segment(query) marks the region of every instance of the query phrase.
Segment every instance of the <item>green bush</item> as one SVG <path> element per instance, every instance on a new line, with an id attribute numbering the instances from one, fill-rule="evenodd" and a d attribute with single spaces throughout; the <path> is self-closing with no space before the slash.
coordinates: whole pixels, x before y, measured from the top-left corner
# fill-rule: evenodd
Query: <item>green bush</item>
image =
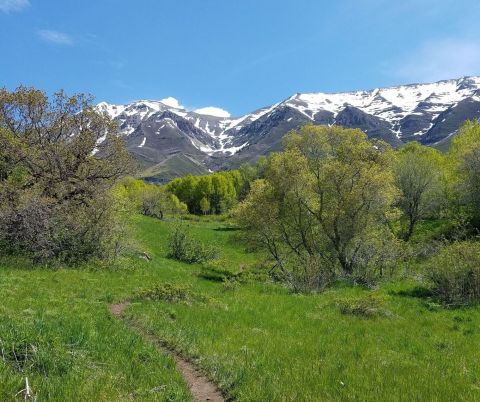
<path id="1" fill-rule="evenodd" d="M 339 308 L 341 313 L 345 315 L 350 315 L 368 318 L 372 318 L 378 316 L 390 316 L 392 312 L 390 312 L 383 307 L 384 301 L 376 296 L 374 295 L 370 295 L 365 298 L 361 298 L 338 300 L 336 303 Z"/>
<path id="2" fill-rule="evenodd" d="M 191 236 L 184 226 L 178 226 L 175 227 L 169 237 L 168 250 L 168 257 L 173 259 L 191 264 L 194 263 L 202 263 L 216 258 L 218 253 L 216 248 L 206 245 Z"/>
<path id="3" fill-rule="evenodd" d="M 190 304 L 194 302 L 207 303 L 213 300 L 206 296 L 193 292 L 191 288 L 187 286 L 177 285 L 166 283 L 156 285 L 152 288 L 142 291 L 137 295 L 137 299 L 140 300 L 164 301 L 174 303 L 185 303 Z"/>
<path id="4" fill-rule="evenodd" d="M 480 300 L 480 243 L 476 242 L 456 242 L 444 248 L 430 261 L 428 269 L 428 274 L 433 286 L 433 293 L 443 304 L 450 305 L 465 305 Z"/>

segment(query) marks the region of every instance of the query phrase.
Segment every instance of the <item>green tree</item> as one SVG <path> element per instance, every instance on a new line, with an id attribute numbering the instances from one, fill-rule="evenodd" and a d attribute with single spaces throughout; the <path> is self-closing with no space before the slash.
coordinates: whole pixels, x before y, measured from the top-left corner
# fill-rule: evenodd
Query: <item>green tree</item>
<path id="1" fill-rule="evenodd" d="M 268 250 L 291 285 L 296 288 L 321 287 L 331 279 L 337 266 L 344 275 L 351 276 L 365 259 L 361 258 L 367 246 L 371 249 L 370 239 L 383 230 L 396 193 L 390 164 L 392 151 L 388 145 L 382 142 L 372 142 L 359 130 L 309 125 L 285 137 L 285 152 L 272 155 L 269 159 L 265 172 L 265 180 L 255 182 L 250 193 L 238 209 L 236 216 L 239 223 L 248 230 L 250 238 Z"/>
<path id="2" fill-rule="evenodd" d="M 184 177 L 172 180 L 167 186 L 167 189 L 173 194 L 177 196 L 179 200 L 186 204 L 190 213 L 195 213 L 199 211 L 198 206 L 199 199 L 197 199 L 196 193 L 196 189 L 199 179 L 199 177 L 190 174 Z"/>
<path id="3" fill-rule="evenodd" d="M 166 213 L 170 206 L 170 195 L 163 189 L 155 185 L 146 186 L 140 194 L 141 208 L 143 214 L 147 216 L 151 216 L 163 220 Z"/>
<path id="4" fill-rule="evenodd" d="M 205 199 L 209 201 L 212 191 L 212 177 L 213 176 L 209 175 L 199 177 L 197 184 L 195 188 L 195 209 L 191 212 L 198 213 L 204 213 L 202 206 L 202 200 Z"/>
<path id="5" fill-rule="evenodd" d="M 236 200 L 236 193 L 234 185 L 232 181 L 228 179 L 226 175 L 221 173 L 217 173 L 212 175 L 212 192 L 210 198 L 211 207 L 213 212 L 217 214 L 223 213 L 233 206 Z"/>
<path id="6" fill-rule="evenodd" d="M 37 260 L 44 260 L 58 257 L 68 262 L 96 255 L 104 255 L 109 248 L 113 225 L 115 203 L 111 192 L 116 180 L 133 169 L 133 164 L 122 140 L 116 136 L 116 127 L 107 116 L 99 114 L 91 104 L 92 99 L 84 95 L 67 96 L 62 92 L 56 93 L 51 100 L 41 91 L 21 87 L 14 91 L 0 90 L 0 238 L 4 250 L 18 250 L 27 252 Z"/>
<path id="7" fill-rule="evenodd" d="M 480 226 L 480 123 L 477 121 L 467 121 L 461 129 L 459 133 L 453 140 L 450 155 L 453 160 L 455 172 L 457 175 L 457 189 L 459 198 L 461 198 L 469 208 L 472 215 L 477 226 Z"/>
<path id="8" fill-rule="evenodd" d="M 238 169 L 240 174 L 242 178 L 242 185 L 237 191 L 239 201 L 244 200 L 247 196 L 250 190 L 252 182 L 258 178 L 259 178 L 256 168 L 247 163 L 243 163 Z"/>
<path id="9" fill-rule="evenodd" d="M 210 204 L 209 200 L 205 197 L 201 199 L 200 204 L 200 209 L 204 215 L 208 214 L 210 210 Z"/>
<path id="10" fill-rule="evenodd" d="M 397 204 L 403 214 L 402 219 L 404 223 L 403 238 L 408 241 L 414 233 L 415 226 L 420 220 L 438 213 L 444 204 L 445 198 L 445 165 L 442 154 L 433 148 L 423 146 L 415 142 L 411 142 L 405 146 L 398 152 L 394 168 L 395 183 L 400 192 Z"/>
<path id="11" fill-rule="evenodd" d="M 320 226 L 344 273 L 351 274 L 355 266 L 357 255 L 368 236 L 369 231 L 385 222 L 393 200 L 396 195 L 391 171 L 392 149 L 383 141 L 369 141 L 365 133 L 357 129 L 346 129 L 339 127 L 320 127 L 307 125 L 298 132 L 290 134 L 286 140 L 286 150 L 297 150 L 306 158 L 314 196 L 313 201 L 303 203 Z"/>

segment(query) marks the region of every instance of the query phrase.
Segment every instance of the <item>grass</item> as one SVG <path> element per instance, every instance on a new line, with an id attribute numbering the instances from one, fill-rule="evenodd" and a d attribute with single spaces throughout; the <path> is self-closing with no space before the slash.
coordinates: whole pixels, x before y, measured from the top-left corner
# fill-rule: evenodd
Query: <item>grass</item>
<path id="1" fill-rule="evenodd" d="M 155 178 L 162 179 L 162 181 L 166 181 L 189 174 L 200 175 L 209 173 L 207 169 L 197 161 L 183 154 L 176 154 L 157 164 L 149 167 L 142 172 L 142 177 L 149 178 Z"/>
<path id="2" fill-rule="evenodd" d="M 137 216 L 133 235 L 138 251 L 146 252 L 154 258 L 148 263 L 134 254 L 109 270 L 95 268 L 50 270 L 32 268 L 18 260 L 6 261 L 0 267 L 0 400 L 13 400 L 16 393 L 23 388 L 25 376 L 40 400 L 70 401 L 101 400 L 189 400 L 188 390 L 170 358 L 163 355 L 109 315 L 108 304 L 128 298 L 135 298 L 127 313 L 128 317 L 193 360 L 234 399 L 245 401 L 321 401 L 480 400 L 480 307 L 446 310 L 432 302 L 415 282 L 385 283 L 374 291 L 340 284 L 322 294 L 311 296 L 293 295 L 280 286 L 266 283 L 246 283 L 228 287 L 216 275 L 204 275 L 204 269 L 197 265 L 188 265 L 165 258 L 168 230 L 172 223 Z M 215 272 L 235 273 L 258 262 L 262 256 L 247 252 L 231 238 L 235 231 L 223 230 L 229 226 L 217 220 L 200 219 L 188 223 L 196 237 L 221 249 L 221 258 Z"/>

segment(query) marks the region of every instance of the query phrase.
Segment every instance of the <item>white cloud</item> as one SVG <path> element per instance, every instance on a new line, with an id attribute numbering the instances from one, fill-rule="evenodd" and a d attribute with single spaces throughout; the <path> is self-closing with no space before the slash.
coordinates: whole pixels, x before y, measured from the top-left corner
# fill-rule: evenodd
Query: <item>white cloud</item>
<path id="1" fill-rule="evenodd" d="M 6 13 L 20 11 L 24 9 L 30 5 L 29 0 L 0 0 L 0 10 Z"/>
<path id="2" fill-rule="evenodd" d="M 195 113 L 213 116 L 227 118 L 231 116 L 229 112 L 217 107 L 203 107 L 205 108 L 201 108 L 194 110 Z"/>
<path id="3" fill-rule="evenodd" d="M 468 39 L 450 38 L 451 39 L 434 40 L 426 42 L 400 60 L 395 61 L 387 71 L 391 75 L 411 81 L 434 81 L 472 75 L 480 75 L 480 42 Z"/>
<path id="4" fill-rule="evenodd" d="M 38 36 L 44 41 L 56 44 L 65 45 L 72 45 L 73 41 L 71 37 L 67 34 L 62 32 L 51 30 L 42 30 L 38 31 Z"/>
<path id="5" fill-rule="evenodd" d="M 180 104 L 178 100 L 172 97 L 168 97 L 159 101 L 161 102 L 167 106 L 179 109 L 184 109 L 184 107 Z"/>
<path id="6" fill-rule="evenodd" d="M 220 108 L 211 106 L 207 107 L 200 108 L 193 110 L 195 113 L 223 118 L 227 118 L 231 116 L 229 112 Z M 189 108 L 187 108 L 180 103 L 177 99 L 172 97 L 168 97 L 159 101 L 166 105 L 166 106 L 174 108 L 188 110 L 192 110 Z"/>

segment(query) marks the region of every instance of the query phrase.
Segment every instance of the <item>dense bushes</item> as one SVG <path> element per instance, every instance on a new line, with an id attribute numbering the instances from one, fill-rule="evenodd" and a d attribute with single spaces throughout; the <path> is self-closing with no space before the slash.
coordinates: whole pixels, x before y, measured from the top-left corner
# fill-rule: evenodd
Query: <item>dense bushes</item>
<path id="1" fill-rule="evenodd" d="M 191 236 L 191 235 L 185 227 L 181 225 L 177 225 L 173 229 L 169 237 L 168 250 L 168 257 L 180 261 L 188 263 L 203 263 L 209 260 L 216 258 L 217 254 L 217 250 L 213 247 L 205 245 L 200 241 Z"/>
<path id="2" fill-rule="evenodd" d="M 444 303 L 450 305 L 460 305 L 469 303 L 476 300 L 480 300 L 480 243 L 470 242 L 456 242 L 442 249 L 429 263 L 429 268 L 428 275 L 433 284 L 434 295 Z"/>

